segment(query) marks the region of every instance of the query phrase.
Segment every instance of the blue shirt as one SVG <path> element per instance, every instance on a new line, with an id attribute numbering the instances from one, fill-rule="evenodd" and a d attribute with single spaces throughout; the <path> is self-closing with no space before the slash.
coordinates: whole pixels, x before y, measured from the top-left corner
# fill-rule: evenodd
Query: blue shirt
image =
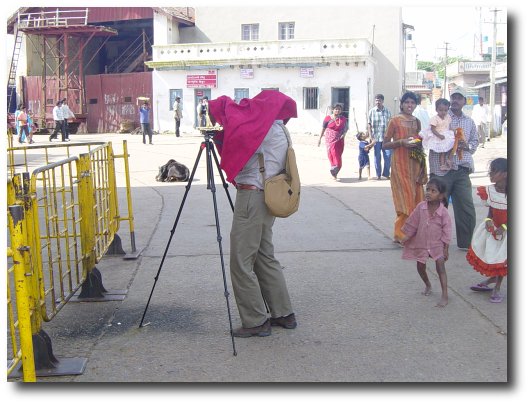
<path id="1" fill-rule="evenodd" d="M 139 110 L 140 114 L 140 123 L 142 124 L 149 123 L 149 108 L 142 107 L 141 106 Z"/>

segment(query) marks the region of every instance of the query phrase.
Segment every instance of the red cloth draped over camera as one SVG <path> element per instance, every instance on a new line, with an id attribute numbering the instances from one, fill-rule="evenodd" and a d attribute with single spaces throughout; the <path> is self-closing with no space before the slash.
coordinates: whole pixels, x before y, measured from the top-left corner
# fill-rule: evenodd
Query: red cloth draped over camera
<path id="1" fill-rule="evenodd" d="M 224 128 L 213 138 L 221 157 L 220 165 L 226 174 L 228 182 L 232 182 L 237 175 L 260 145 L 275 120 L 282 120 L 286 124 L 290 118 L 297 118 L 297 109 L 295 101 L 281 92 L 272 90 L 264 90 L 251 99 L 243 98 L 238 105 L 229 96 L 222 96 L 209 102 L 209 114 Z"/>

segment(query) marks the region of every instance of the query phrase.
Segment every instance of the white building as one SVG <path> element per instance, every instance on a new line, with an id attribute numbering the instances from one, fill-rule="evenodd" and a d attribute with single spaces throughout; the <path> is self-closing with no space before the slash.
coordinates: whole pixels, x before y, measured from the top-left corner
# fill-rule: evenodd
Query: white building
<path id="1" fill-rule="evenodd" d="M 373 106 L 374 94 L 384 93 L 387 107 L 395 113 L 398 105 L 395 101 L 401 96 L 404 85 L 404 31 L 400 7 L 341 7 L 336 8 L 324 7 L 195 7 L 195 27 L 178 27 L 167 15 L 155 13 L 153 59 L 146 63 L 153 70 L 154 129 L 161 131 L 174 130 L 174 121 L 171 107 L 174 99 L 178 94 L 182 99 L 184 109 L 183 128 L 189 130 L 196 124 L 196 102 L 205 95 L 211 100 L 225 94 L 236 100 L 246 97 L 253 97 L 263 89 L 277 89 L 293 98 L 298 104 L 298 118 L 290 121 L 289 127 L 296 132 L 319 133 L 322 121 L 332 105 L 342 103 L 350 121 L 350 128 L 355 128 L 354 113 L 360 130 L 365 130 L 367 110 Z"/>

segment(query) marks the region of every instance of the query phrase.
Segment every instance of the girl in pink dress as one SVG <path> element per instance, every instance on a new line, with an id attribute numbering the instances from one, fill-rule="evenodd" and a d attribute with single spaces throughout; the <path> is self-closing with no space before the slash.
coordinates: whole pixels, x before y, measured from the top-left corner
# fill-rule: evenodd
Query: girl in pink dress
<path id="1" fill-rule="evenodd" d="M 500 287 L 503 279 L 507 274 L 508 267 L 507 256 L 508 237 L 507 232 L 507 210 L 508 164 L 506 158 L 497 158 L 490 163 L 489 175 L 492 185 L 477 187 L 477 193 L 485 205 L 489 207 L 488 215 L 484 222 L 478 225 L 474 232 L 471 244 L 466 257 L 475 270 L 488 278 L 469 288 L 474 291 L 492 291 L 489 302 L 496 303 L 502 302 L 503 298 L 500 292 Z M 494 289 L 488 286 L 495 282 Z"/>
<path id="2" fill-rule="evenodd" d="M 446 184 L 438 178 L 433 178 L 426 183 L 425 200 L 419 203 L 408 218 L 401 230 L 406 236 L 403 242 L 404 247 L 402 258 L 406 260 L 415 260 L 417 264 L 417 270 L 425 285 L 425 290 L 421 293 L 428 297 L 432 292 L 432 287 L 426 271 L 426 262 L 429 257 L 435 261 L 438 275 L 440 280 L 442 292 L 441 298 L 436 306 L 444 307 L 448 304 L 447 277 L 444 264 L 448 260 L 449 254 L 448 250 L 451 237 L 451 219 L 447 208 L 448 204 L 446 196 Z"/>
<path id="3" fill-rule="evenodd" d="M 331 166 L 330 171 L 333 179 L 337 180 L 337 175 L 341 169 L 342 165 L 342 156 L 344 149 L 344 138 L 347 131 L 347 119 L 342 115 L 342 107 L 340 104 L 336 104 L 331 115 L 325 117 L 321 134 L 317 145 L 320 146 L 322 136 L 325 136 L 328 158 Z"/>

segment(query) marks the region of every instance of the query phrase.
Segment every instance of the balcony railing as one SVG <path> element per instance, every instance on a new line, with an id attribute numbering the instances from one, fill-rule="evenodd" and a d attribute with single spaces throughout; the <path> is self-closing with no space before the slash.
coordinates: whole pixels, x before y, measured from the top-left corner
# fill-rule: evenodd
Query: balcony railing
<path id="1" fill-rule="evenodd" d="M 216 43 L 204 43 L 157 45 L 153 46 L 153 66 L 166 63 L 171 64 L 196 64 L 202 62 L 214 63 L 230 61 L 234 64 L 240 62 L 251 61 L 266 63 L 280 60 L 305 59 L 316 59 L 324 62 L 331 58 L 348 58 L 361 60 L 370 56 L 370 43 L 365 39 L 332 39 L 328 40 L 258 41 L 251 41 Z"/>
<path id="2" fill-rule="evenodd" d="M 57 9 L 55 11 L 28 13 L 18 13 L 18 28 L 30 28 L 53 27 L 63 27 L 72 26 L 87 25 L 88 15 L 88 8 L 84 9 L 74 10 L 63 10 Z"/>

